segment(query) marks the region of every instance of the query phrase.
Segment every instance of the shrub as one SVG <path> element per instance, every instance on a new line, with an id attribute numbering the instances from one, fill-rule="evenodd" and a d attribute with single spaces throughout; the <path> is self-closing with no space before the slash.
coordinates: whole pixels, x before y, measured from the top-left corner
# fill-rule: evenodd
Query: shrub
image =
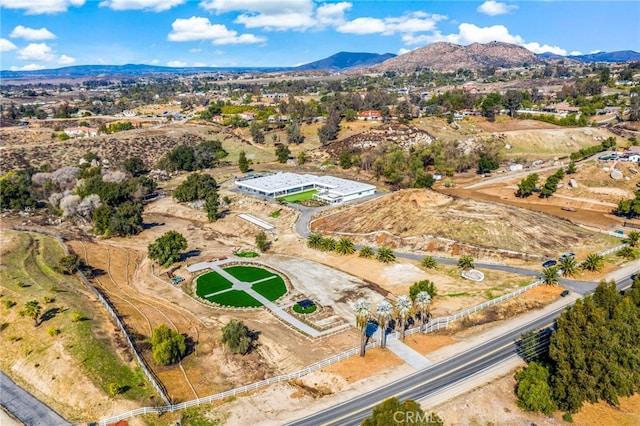
<path id="1" fill-rule="evenodd" d="M 8 309 L 9 309 L 16 305 L 17 303 L 15 301 L 11 300 L 4 300 L 3 302 L 5 307 Z"/>
<path id="2" fill-rule="evenodd" d="M 182 335 L 173 330 L 169 329 L 164 323 L 152 329 L 152 338 L 151 339 L 153 357 L 156 364 L 164 366 L 178 362 L 185 355 L 186 351 L 185 336 Z"/>
<path id="3" fill-rule="evenodd" d="M 47 329 L 47 333 L 49 336 L 54 337 L 60 334 L 61 333 L 60 329 L 53 327 L 51 327 Z"/>
<path id="4" fill-rule="evenodd" d="M 72 322 L 77 322 L 84 321 L 88 319 L 82 312 L 78 311 L 77 311 L 73 313 L 71 319 Z"/>

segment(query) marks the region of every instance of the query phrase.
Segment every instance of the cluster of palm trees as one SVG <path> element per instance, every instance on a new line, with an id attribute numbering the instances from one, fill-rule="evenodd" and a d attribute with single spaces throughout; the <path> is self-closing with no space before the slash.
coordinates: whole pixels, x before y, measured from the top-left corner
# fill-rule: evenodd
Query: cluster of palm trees
<path id="1" fill-rule="evenodd" d="M 365 357 L 365 347 L 367 339 L 367 329 L 370 322 L 376 322 L 380 332 L 380 347 L 384 349 L 386 346 L 386 336 L 389 325 L 392 320 L 397 320 L 397 327 L 400 331 L 401 339 L 404 340 L 405 336 L 405 330 L 408 319 L 411 318 L 414 312 L 419 312 L 420 316 L 421 326 L 420 330 L 424 332 L 424 326 L 427 320 L 429 313 L 429 306 L 431 302 L 431 297 L 429 293 L 425 291 L 417 293 L 413 302 L 409 296 L 399 296 L 394 305 L 385 300 L 382 301 L 377 304 L 374 311 L 372 311 L 370 302 L 366 299 L 359 299 L 355 302 L 354 307 L 357 327 L 360 331 L 360 356 Z"/>
<path id="2" fill-rule="evenodd" d="M 573 256 L 567 256 L 560 258 L 556 265 L 549 267 L 543 268 L 540 278 L 545 284 L 552 285 L 558 284 L 561 275 L 564 277 L 573 277 L 578 274 L 581 270 L 597 272 L 604 268 L 604 257 L 597 253 L 590 253 L 582 262 L 578 262 Z"/>
<path id="3" fill-rule="evenodd" d="M 338 239 L 330 237 L 324 237 L 317 233 L 312 233 L 307 238 L 307 245 L 311 248 L 327 252 L 334 252 L 341 255 L 350 255 L 355 253 L 356 249 L 355 245 L 351 239 L 345 237 Z M 372 248 L 368 246 L 362 246 L 359 251 L 359 256 L 365 258 L 370 258 L 374 257 L 378 260 L 384 263 L 390 263 L 395 261 L 395 255 L 392 249 L 385 247 L 381 247 L 377 249 L 377 252 Z"/>

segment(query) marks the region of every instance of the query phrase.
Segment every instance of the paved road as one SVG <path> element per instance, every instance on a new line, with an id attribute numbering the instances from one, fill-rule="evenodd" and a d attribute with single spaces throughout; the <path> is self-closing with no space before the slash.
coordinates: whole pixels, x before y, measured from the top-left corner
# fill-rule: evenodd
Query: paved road
<path id="1" fill-rule="evenodd" d="M 0 404 L 14 416 L 27 426 L 51 426 L 72 425 L 49 407 L 19 386 L 12 380 L 2 372 L 0 372 Z"/>
<path id="2" fill-rule="evenodd" d="M 402 400 L 409 399 L 420 401 L 426 399 L 471 376 L 517 355 L 515 342 L 523 333 L 551 326 L 565 307 L 561 307 L 531 322 L 517 327 L 502 335 L 462 353 L 353 399 L 288 424 L 294 426 L 341 425 L 339 426 L 358 425 L 365 418 L 369 417 L 372 407 L 378 404 L 387 398 L 395 396 Z M 618 290 L 630 285 L 631 279 L 628 277 L 618 282 Z"/>

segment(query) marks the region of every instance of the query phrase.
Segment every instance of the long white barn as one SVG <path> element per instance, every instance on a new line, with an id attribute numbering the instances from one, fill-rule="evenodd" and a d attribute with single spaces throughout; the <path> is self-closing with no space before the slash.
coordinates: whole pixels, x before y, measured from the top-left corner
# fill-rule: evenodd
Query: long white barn
<path id="1" fill-rule="evenodd" d="M 313 198 L 332 204 L 337 204 L 371 195 L 375 193 L 375 186 L 368 184 L 330 176 L 318 176 L 306 174 L 298 174 L 286 172 L 282 172 L 271 175 L 235 181 L 238 187 L 247 192 L 255 195 L 273 199 L 312 190 L 318 191 Z"/>

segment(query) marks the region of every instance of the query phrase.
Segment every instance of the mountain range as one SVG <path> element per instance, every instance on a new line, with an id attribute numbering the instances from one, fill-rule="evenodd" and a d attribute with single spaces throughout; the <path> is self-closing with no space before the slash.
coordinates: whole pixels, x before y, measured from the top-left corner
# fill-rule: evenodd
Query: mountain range
<path id="1" fill-rule="evenodd" d="M 640 61 L 640 53 L 629 50 L 613 52 L 601 52 L 587 55 L 563 56 L 547 53 L 536 55 L 522 46 L 499 42 L 492 42 L 484 44 L 476 43 L 466 46 L 442 42 L 437 42 L 398 56 L 390 53 L 380 54 L 361 52 L 340 52 L 329 57 L 296 67 L 224 67 L 165 67 L 139 64 L 115 65 L 83 65 L 33 71 L 0 71 L 0 79 L 16 79 L 27 80 L 53 78 L 98 78 L 137 77 L 147 75 L 179 75 L 203 73 L 273 72 L 282 71 L 303 71 L 324 70 L 333 72 L 357 69 L 370 72 L 401 71 L 413 71 L 421 69 L 428 69 L 436 71 L 454 71 L 458 69 L 480 69 L 490 67 L 514 67 L 544 63 L 550 60 L 566 59 L 583 62 L 617 62 Z"/>

